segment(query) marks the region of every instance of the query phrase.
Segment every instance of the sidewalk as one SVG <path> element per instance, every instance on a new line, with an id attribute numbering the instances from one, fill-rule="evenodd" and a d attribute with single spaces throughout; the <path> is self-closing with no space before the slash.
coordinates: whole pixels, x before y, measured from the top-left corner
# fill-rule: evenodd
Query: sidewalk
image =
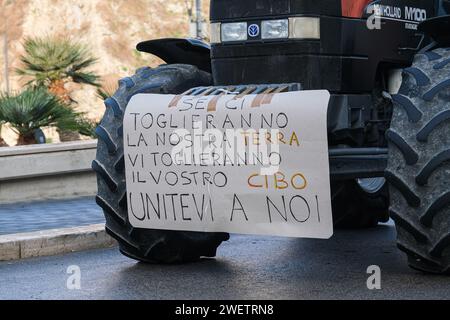
<path id="1" fill-rule="evenodd" d="M 52 229 L 74 227 L 84 226 L 96 224 L 100 224 L 105 222 L 102 210 L 96 204 L 94 198 L 91 197 L 65 200 L 50 200 L 28 203 L 4 204 L 0 204 L 0 235 L 28 232 Z"/>

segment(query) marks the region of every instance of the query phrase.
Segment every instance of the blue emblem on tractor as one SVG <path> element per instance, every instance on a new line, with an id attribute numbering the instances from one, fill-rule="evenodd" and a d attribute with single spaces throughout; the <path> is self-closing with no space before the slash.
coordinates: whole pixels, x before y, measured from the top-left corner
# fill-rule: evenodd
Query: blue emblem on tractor
<path id="1" fill-rule="evenodd" d="M 248 33 L 250 37 L 257 37 L 259 35 L 260 31 L 260 29 L 258 25 L 257 24 L 253 24 L 248 27 Z"/>

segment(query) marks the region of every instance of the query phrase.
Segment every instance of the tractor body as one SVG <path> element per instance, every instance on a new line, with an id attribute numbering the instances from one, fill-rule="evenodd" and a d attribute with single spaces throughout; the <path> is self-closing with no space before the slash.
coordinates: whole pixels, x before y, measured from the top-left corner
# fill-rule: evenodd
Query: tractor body
<path id="1" fill-rule="evenodd" d="M 428 32 L 421 30 L 420 23 L 446 13 L 448 1 L 422 0 L 356 0 L 315 1 L 311 0 L 264 0 L 252 1 L 230 0 L 212 0 L 210 12 L 211 28 L 211 46 L 194 39 L 164 39 L 148 41 L 138 44 L 138 50 L 157 55 L 168 63 L 187 63 L 196 65 L 202 70 L 211 72 L 216 86 L 298 83 L 302 90 L 326 89 L 332 93 L 329 109 L 328 124 L 332 178 L 341 180 L 382 176 L 387 162 L 387 143 L 384 137 L 392 115 L 391 104 L 382 93 L 395 93 L 401 81 L 401 69 L 411 65 L 414 55 L 432 42 L 431 33 L 438 33 L 441 28 L 434 23 L 426 28 Z M 441 23 L 447 18 L 436 18 Z"/>
<path id="2" fill-rule="evenodd" d="M 220 38 L 217 34 L 211 46 L 211 67 L 215 85 L 290 83 L 300 83 L 302 90 L 328 89 L 332 94 L 329 109 L 328 124 L 332 178 L 342 180 L 382 176 L 387 158 L 386 142 L 384 138 L 392 113 L 391 104 L 382 97 L 383 92 L 395 93 L 401 80 L 401 73 L 394 77 L 396 71 L 408 66 L 417 52 L 430 43 L 431 38 L 417 29 L 420 23 L 439 14 L 440 4 L 435 1 L 391 1 L 349 1 L 269 0 L 253 2 L 234 0 L 214 0 L 211 4 L 212 31 L 220 29 Z M 247 34 L 241 39 L 224 39 L 227 26 L 243 24 Z M 341 156 L 333 156 L 336 151 Z M 252 33 L 251 27 L 258 31 Z"/>
<path id="3" fill-rule="evenodd" d="M 326 89 L 333 93 L 358 94 L 372 92 L 380 75 L 387 69 L 400 68 L 410 64 L 414 55 L 428 41 L 416 30 L 419 23 L 436 15 L 434 0 L 410 1 L 376 1 L 379 9 L 387 19 L 381 19 L 379 27 L 367 20 L 369 14 L 365 10 L 370 1 L 315 1 L 311 0 L 301 1 L 287 0 L 267 1 L 257 1 L 261 8 L 255 10 L 255 3 L 251 1 L 227 0 L 214 0 L 211 5 L 211 23 L 220 23 L 221 29 L 227 24 L 245 22 L 247 26 L 256 25 L 262 31 L 256 36 L 248 35 L 245 41 L 222 41 L 212 44 L 211 57 L 213 76 L 216 84 L 267 83 L 301 83 L 304 90 Z M 262 29 L 264 21 L 288 19 L 287 25 L 294 29 L 295 18 L 307 18 L 306 23 L 317 24 L 320 35 L 296 35 L 291 31 L 287 38 L 265 39 Z M 352 10 L 357 2 L 364 5 Z M 406 17 L 409 6 L 411 12 L 417 12 Z M 342 7 L 347 3 L 348 8 Z"/>

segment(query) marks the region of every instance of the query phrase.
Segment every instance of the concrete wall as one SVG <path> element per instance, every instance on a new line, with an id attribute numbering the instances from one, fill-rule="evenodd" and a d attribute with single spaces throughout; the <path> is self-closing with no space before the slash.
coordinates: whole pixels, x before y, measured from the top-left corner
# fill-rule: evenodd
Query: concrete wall
<path id="1" fill-rule="evenodd" d="M 66 143 L 0 148 L 0 203 L 6 203 L 47 199 L 53 199 L 95 195 L 97 187 L 95 174 L 91 169 L 91 162 L 95 157 L 97 141 L 93 140 Z"/>

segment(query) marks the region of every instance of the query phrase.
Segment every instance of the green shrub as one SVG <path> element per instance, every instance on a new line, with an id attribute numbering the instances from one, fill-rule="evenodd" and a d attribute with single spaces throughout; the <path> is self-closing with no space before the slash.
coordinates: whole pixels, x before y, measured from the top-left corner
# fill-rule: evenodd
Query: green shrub
<path id="1" fill-rule="evenodd" d="M 85 119 L 83 114 L 76 112 L 62 102 L 62 101 L 42 87 L 28 88 L 18 94 L 4 94 L 0 96 L 0 123 L 9 123 L 12 128 L 19 136 L 18 146 L 20 145 L 36 143 L 34 136 L 36 130 L 40 128 L 49 127 L 55 127 L 61 130 L 66 130 L 75 131 L 85 135 L 93 135 L 93 129 L 94 125 L 89 121 Z"/>

